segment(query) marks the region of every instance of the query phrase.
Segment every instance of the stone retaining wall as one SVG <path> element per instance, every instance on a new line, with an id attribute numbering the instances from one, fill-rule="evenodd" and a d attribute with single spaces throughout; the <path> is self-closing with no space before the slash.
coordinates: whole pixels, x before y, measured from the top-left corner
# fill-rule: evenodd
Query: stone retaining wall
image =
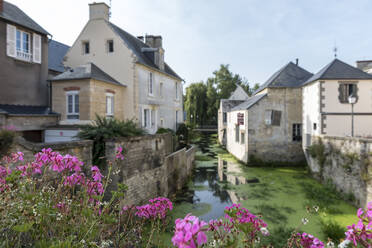
<path id="1" fill-rule="evenodd" d="M 16 152 L 20 151 L 24 153 L 24 158 L 26 162 L 33 161 L 35 153 L 40 152 L 44 148 L 50 148 L 54 151 L 59 152 L 63 155 L 68 154 L 74 155 L 84 162 L 85 165 L 92 166 L 92 153 L 93 141 L 89 140 L 83 140 L 67 142 L 47 143 L 35 143 L 27 141 L 21 137 L 17 137 L 11 149 L 11 152 Z"/>
<path id="2" fill-rule="evenodd" d="M 121 145 L 124 150 L 124 160 L 113 163 L 113 171 L 121 170 L 120 172 L 112 177 L 113 181 L 108 188 L 109 191 L 116 189 L 117 182 L 127 184 L 128 188 L 123 204 L 130 205 L 134 205 L 141 204 L 148 201 L 148 199 L 160 196 L 169 197 L 177 191 L 181 189 L 190 175 L 192 170 L 192 165 L 195 155 L 195 148 L 193 147 L 188 150 L 185 148 L 172 153 L 173 142 L 171 134 L 162 134 L 158 135 L 151 135 L 143 137 L 139 137 L 118 139 L 106 142 L 106 157 L 113 162 L 115 154 L 115 149 Z"/>
<path id="3" fill-rule="evenodd" d="M 346 137 L 333 137 L 323 136 L 321 137 L 312 137 L 312 145 L 304 150 L 305 152 L 310 169 L 315 177 L 319 179 L 323 182 L 331 181 L 335 185 L 338 190 L 347 196 L 353 196 L 355 205 L 361 207 L 365 207 L 367 202 L 372 201 L 372 139 L 366 139 Z"/>

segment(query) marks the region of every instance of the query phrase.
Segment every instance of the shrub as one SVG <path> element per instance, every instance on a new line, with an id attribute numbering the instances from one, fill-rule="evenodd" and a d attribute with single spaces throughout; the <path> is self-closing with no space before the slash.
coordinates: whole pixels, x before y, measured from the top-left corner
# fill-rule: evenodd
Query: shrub
<path id="1" fill-rule="evenodd" d="M 321 221 L 321 229 L 324 234 L 324 235 L 326 238 L 330 238 L 333 242 L 338 243 L 339 243 L 340 240 L 345 238 L 345 236 L 346 228 L 345 228 L 333 221 Z"/>
<path id="2" fill-rule="evenodd" d="M 114 119 L 108 119 L 97 115 L 95 120 L 93 124 L 81 126 L 81 130 L 76 137 L 83 139 L 89 139 L 94 141 L 93 150 L 93 163 L 101 166 L 104 162 L 105 150 L 105 140 L 117 137 L 123 137 L 138 136 L 143 135 L 146 133 L 144 129 L 140 128 L 134 120 L 121 121 Z"/>
<path id="3" fill-rule="evenodd" d="M 16 132 L 14 130 L 4 129 L 0 129 L 0 157 L 7 155 L 13 143 L 16 136 Z"/>
<path id="4" fill-rule="evenodd" d="M 174 134 L 174 131 L 172 129 L 166 128 L 160 128 L 157 130 L 157 134 L 161 134 L 170 133 Z"/>

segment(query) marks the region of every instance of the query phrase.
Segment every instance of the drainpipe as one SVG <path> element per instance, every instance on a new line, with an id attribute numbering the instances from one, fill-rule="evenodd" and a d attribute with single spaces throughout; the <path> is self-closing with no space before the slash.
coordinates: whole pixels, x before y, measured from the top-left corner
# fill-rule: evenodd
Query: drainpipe
<path id="1" fill-rule="evenodd" d="M 49 93 L 48 106 L 51 113 L 52 111 L 52 84 L 51 80 L 46 81 L 48 82 L 47 84 L 49 89 Z"/>

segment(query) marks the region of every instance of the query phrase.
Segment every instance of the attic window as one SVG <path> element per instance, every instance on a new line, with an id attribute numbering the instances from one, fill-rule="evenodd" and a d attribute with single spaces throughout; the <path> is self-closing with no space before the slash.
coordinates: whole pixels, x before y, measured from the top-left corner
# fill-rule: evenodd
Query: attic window
<path id="1" fill-rule="evenodd" d="M 82 44 L 83 55 L 84 54 L 89 54 L 90 52 L 90 45 L 89 41 L 84 41 Z"/>
<path id="2" fill-rule="evenodd" d="M 113 53 L 114 51 L 114 41 L 112 40 L 108 40 L 107 43 L 107 52 L 109 53 Z"/>

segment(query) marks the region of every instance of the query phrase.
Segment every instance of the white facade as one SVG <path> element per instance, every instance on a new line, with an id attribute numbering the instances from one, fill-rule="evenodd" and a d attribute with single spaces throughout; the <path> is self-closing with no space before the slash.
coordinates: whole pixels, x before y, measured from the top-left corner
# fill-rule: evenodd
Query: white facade
<path id="1" fill-rule="evenodd" d="M 237 111 L 232 111 L 227 113 L 227 123 L 226 134 L 227 132 L 226 146 L 227 150 L 239 160 L 244 162 L 248 162 L 248 110 L 241 110 Z M 244 125 L 238 125 L 238 114 L 244 115 Z"/>
<path id="2" fill-rule="evenodd" d="M 315 135 L 320 135 L 320 117 L 321 119 L 320 110 L 320 82 L 315 82 L 307 86 L 302 89 L 302 93 L 303 109 L 302 113 L 303 115 L 303 140 L 304 140 L 303 144 L 306 146 L 310 145 L 311 137 Z"/>
<path id="3" fill-rule="evenodd" d="M 108 21 L 108 6 L 102 3 L 90 4 L 90 19 L 66 55 L 65 62 L 65 66 L 73 68 L 92 62 L 112 77 L 121 83 L 127 85 L 124 95 L 124 119 L 136 119 L 150 134 L 155 133 L 159 127 L 169 128 L 175 130 L 178 123 L 183 122 L 182 85 L 182 80 L 157 69 L 141 64 L 131 46 L 118 35 Z M 152 74 L 153 93 L 149 93 L 150 74 Z M 113 51 L 108 48 L 113 45 Z M 162 92 L 160 92 L 160 85 L 162 85 Z M 145 113 L 150 113 L 145 118 Z M 87 42 L 89 47 L 87 52 Z"/>

